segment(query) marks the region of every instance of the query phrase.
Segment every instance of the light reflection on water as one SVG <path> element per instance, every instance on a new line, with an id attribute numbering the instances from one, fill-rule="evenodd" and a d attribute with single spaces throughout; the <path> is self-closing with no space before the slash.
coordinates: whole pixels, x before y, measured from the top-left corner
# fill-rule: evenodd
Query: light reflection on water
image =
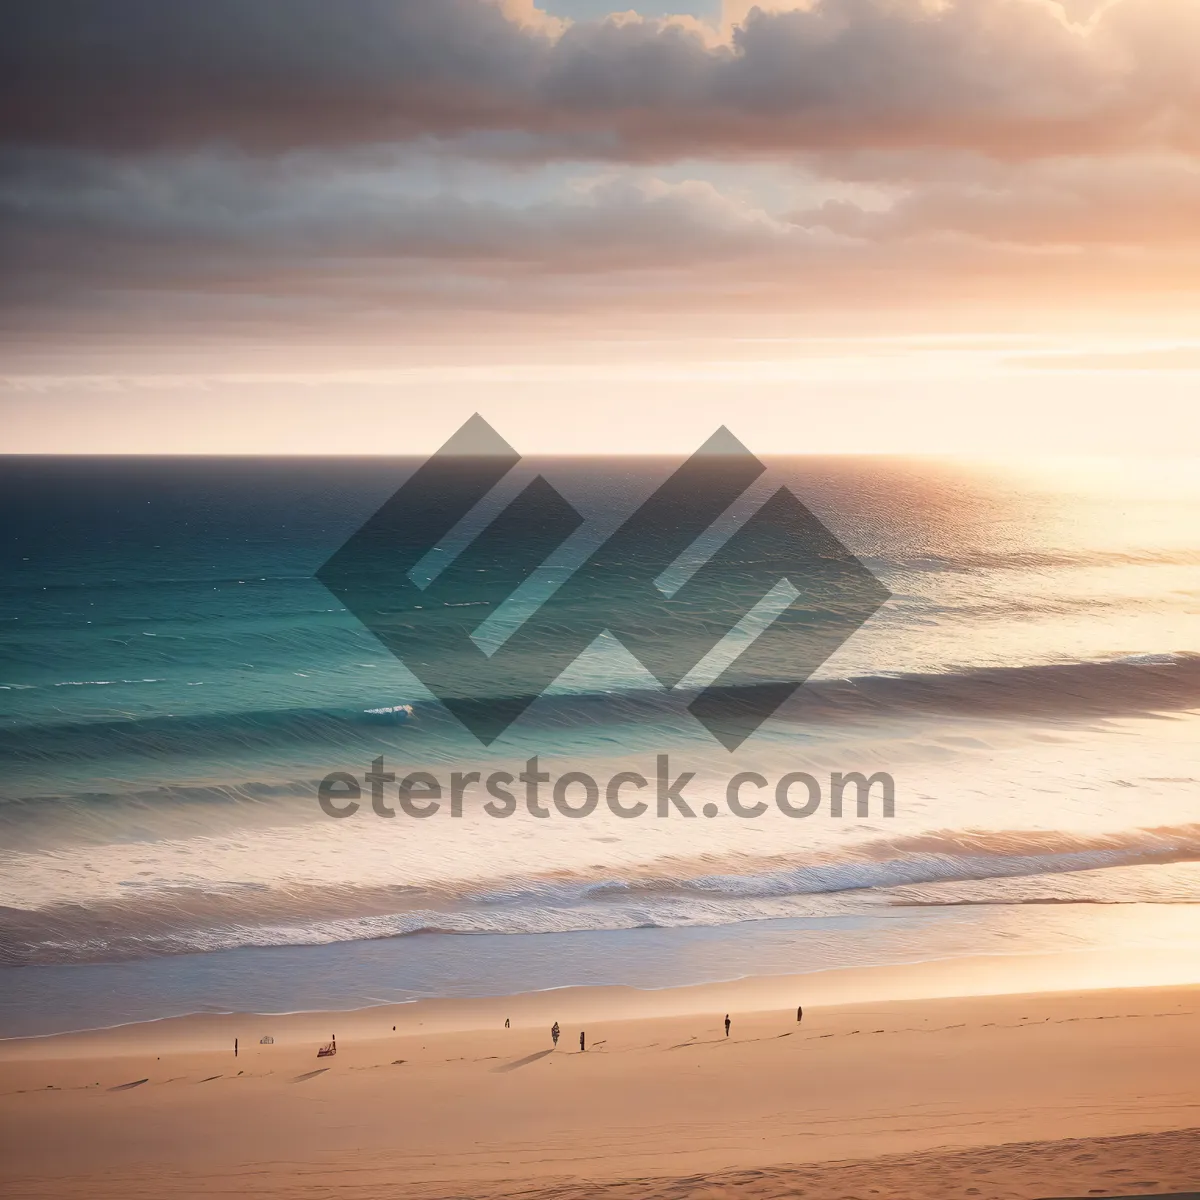
<path id="1" fill-rule="evenodd" d="M 885 581 L 895 598 L 817 672 L 830 688 L 810 687 L 734 756 L 714 745 L 677 704 L 634 702 L 622 689 L 648 687 L 647 676 L 618 645 L 597 643 L 511 733 L 485 752 L 441 713 L 415 681 L 311 579 L 311 572 L 408 469 L 388 463 L 48 465 L 20 480 L 24 526 L 3 550 L 0 826 L 7 909 L 0 926 L 3 962 L 45 962 L 214 949 L 170 964 L 77 967 L 134 979 L 165 1006 L 184 1001 L 149 971 L 219 989 L 222 971 L 242 979 L 223 946 L 343 941 L 288 949 L 281 985 L 306 995 L 302 963 L 379 963 L 420 991 L 505 979 L 504 955 L 570 983 L 606 945 L 657 964 L 659 982 L 714 976 L 745 945 L 771 964 L 770 927 L 805 960 L 834 966 L 902 952 L 918 957 L 1122 936 L 1118 910 L 1026 904 L 1027 900 L 1180 901 L 1197 894 L 1187 859 L 1200 857 L 1196 815 L 1200 629 L 1200 470 L 1193 464 L 1057 461 L 1034 466 L 856 459 L 771 460 L 769 485 L 787 484 Z M 590 770 L 601 780 L 629 766 L 651 775 L 657 752 L 695 774 L 694 807 L 722 797 L 732 772 L 888 770 L 897 781 L 897 817 L 792 822 L 773 811 L 761 820 L 617 821 L 600 810 L 586 821 L 487 820 L 470 801 L 463 821 L 326 820 L 315 807 L 314 782 L 329 770 L 363 772 L 378 753 L 396 770 L 519 769 L 533 752 L 549 771 Z M 547 461 L 520 467 L 545 473 L 581 511 L 613 521 L 673 465 L 655 460 Z M 880 910 L 893 901 L 991 900 L 1010 907 Z M 479 930 L 471 939 L 435 933 L 374 943 L 346 941 L 417 929 Z M 1130 910 L 1152 935 L 1172 910 L 1160 903 Z M 876 872 L 873 893 L 839 891 L 866 863 Z M 366 710 L 413 703 L 412 717 L 384 724 Z"/>

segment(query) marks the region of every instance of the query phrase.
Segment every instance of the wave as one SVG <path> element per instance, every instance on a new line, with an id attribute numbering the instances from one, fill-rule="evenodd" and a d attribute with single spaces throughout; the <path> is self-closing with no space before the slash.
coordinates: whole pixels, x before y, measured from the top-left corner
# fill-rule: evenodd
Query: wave
<path id="1" fill-rule="evenodd" d="M 753 920 L 861 915 L 885 905 L 931 906 L 940 899 L 928 890 L 950 885 L 997 886 L 1000 880 L 1036 881 L 1045 896 L 1077 899 L 1084 893 L 1069 881 L 1092 871 L 1090 896 L 1121 902 L 1179 902 L 1196 880 L 1156 894 L 1143 883 L 1120 890 L 1093 882 L 1113 870 L 1200 862 L 1200 823 L 1093 836 L 1037 831 L 946 831 L 867 842 L 834 856 L 762 860 L 732 856 L 716 874 L 708 861 L 664 863 L 622 879 L 607 874 L 502 878 L 441 886 L 261 885 L 148 886 L 121 900 L 30 909 L 0 908 L 0 966 L 101 961 L 249 947 L 320 944 L 429 934 L 533 934 L 654 927 L 717 926 Z M 950 892 L 940 897 L 941 906 L 987 900 L 987 892 L 964 896 Z M 1019 902 L 1022 896 L 1009 890 L 990 902 Z"/>
<path id="2" fill-rule="evenodd" d="M 1105 661 L 962 670 L 936 674 L 881 674 L 807 682 L 777 716 L 779 721 L 826 731 L 888 721 L 1075 721 L 1184 711 L 1200 707 L 1200 653 L 1134 655 Z M 114 758 L 158 763 L 168 757 L 184 762 L 201 757 L 223 762 L 285 755 L 299 747 L 319 755 L 323 746 L 338 749 L 337 762 L 360 747 L 372 747 L 385 723 L 396 752 L 417 754 L 434 740 L 467 736 L 437 701 L 381 695 L 371 704 L 226 711 L 202 714 L 129 716 L 12 725 L 0 729 L 0 757 L 13 766 L 80 763 L 92 768 Z M 594 732 L 622 726 L 648 729 L 658 722 L 679 720 L 695 693 L 676 688 L 673 692 L 639 691 L 544 695 L 523 715 L 521 729 L 532 734 L 578 729 Z M 38 795 L 12 796 L 7 799 L 34 800 Z"/>
<path id="3" fill-rule="evenodd" d="M 806 859 L 732 858 L 731 865 L 745 868 L 721 873 L 648 874 L 624 880 L 609 879 L 512 881 L 472 893 L 472 899 L 485 904 L 541 903 L 567 905 L 621 896 L 701 895 L 732 899 L 759 899 L 895 888 L 906 885 L 1066 873 L 1140 864 L 1158 864 L 1200 860 L 1200 824 L 1089 836 L 1043 831 L 943 831 L 866 841 L 835 856 Z"/>

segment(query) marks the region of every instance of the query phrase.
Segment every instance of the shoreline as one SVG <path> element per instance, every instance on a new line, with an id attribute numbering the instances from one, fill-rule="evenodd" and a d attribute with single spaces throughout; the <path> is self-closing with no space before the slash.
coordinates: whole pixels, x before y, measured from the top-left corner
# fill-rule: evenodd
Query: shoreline
<path id="1" fill-rule="evenodd" d="M 70 1047 L 112 1040 L 131 1046 L 154 1040 L 157 1030 L 171 1038 L 180 1030 L 223 1027 L 256 1020 L 302 1036 L 309 1026 L 341 1023 L 344 1028 L 361 1028 L 394 1019 L 395 1025 L 425 1024 L 444 1032 L 492 1029 L 497 1010 L 520 1014 L 531 1020 L 561 1009 L 579 1014 L 580 1019 L 612 1018 L 617 1013 L 642 1017 L 674 1017 L 700 1014 L 724 1007 L 759 1012 L 795 1007 L 792 996 L 811 1009 L 851 1003 L 1056 994 L 1200 985 L 1200 949 L 1189 956 L 1174 950 L 1083 950 L 1033 954 L 1022 952 L 923 959 L 911 962 L 821 969 L 786 974 L 744 975 L 729 979 L 654 987 L 567 984 L 521 992 L 490 995 L 424 997 L 344 1008 L 319 1008 L 272 1012 L 242 1010 L 193 1012 L 49 1033 L 0 1037 L 0 1064 L 25 1057 L 20 1047 Z"/>
<path id="2" fill-rule="evenodd" d="M 336 1012 L 454 997 L 500 997 L 567 987 L 627 986 L 648 991 L 769 976 L 814 975 L 843 970 L 883 970 L 914 964 L 987 957 L 1017 965 L 1028 955 L 1055 956 L 1063 962 L 1092 962 L 1093 954 L 1171 952 L 1167 970 L 1154 965 L 1143 981 L 1118 967 L 1100 979 L 1111 984 L 1200 981 L 1200 905 L 1134 904 L 1078 906 L 948 906 L 902 910 L 878 905 L 866 913 L 846 912 L 698 925 L 529 933 L 427 934 L 168 954 L 82 963 L 10 964 L 0 968 L 0 1033 L 5 1039 L 75 1032 L 193 1014 Z M 1036 977 L 1022 987 L 1076 986 L 1076 976 L 1060 972 L 1060 983 L 1042 984 Z"/>

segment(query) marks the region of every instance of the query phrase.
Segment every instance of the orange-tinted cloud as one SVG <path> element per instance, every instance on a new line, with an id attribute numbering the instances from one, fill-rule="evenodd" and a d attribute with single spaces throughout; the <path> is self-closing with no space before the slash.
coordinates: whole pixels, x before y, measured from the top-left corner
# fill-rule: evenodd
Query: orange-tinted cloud
<path id="1" fill-rule="evenodd" d="M 621 19 L 571 23 L 548 18 L 529 0 L 219 0 L 176 6 L 156 0 L 27 0 L 5 6 L 0 41 L 0 334 L 9 342 L 137 330 L 154 339 L 202 335 L 373 337 L 493 314 L 551 314 L 584 330 L 597 314 L 777 313 L 801 310 L 987 306 L 1125 304 L 1131 294 L 1174 306 L 1200 295 L 1200 73 L 1200 0 L 822 0 L 741 11 L 723 35 L 688 21 Z"/>

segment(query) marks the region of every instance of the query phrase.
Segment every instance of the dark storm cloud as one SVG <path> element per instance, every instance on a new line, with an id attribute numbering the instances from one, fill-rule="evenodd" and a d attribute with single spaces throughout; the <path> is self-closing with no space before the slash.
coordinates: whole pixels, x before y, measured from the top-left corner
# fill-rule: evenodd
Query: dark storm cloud
<path id="1" fill-rule="evenodd" d="M 516 22 L 485 0 L 208 0 L 199 4 L 155 0 L 20 0 L 4 4 L 0 36 L 0 138 L 11 143 L 147 149 L 218 142 L 266 151 L 501 129 L 547 134 L 556 153 L 570 153 L 571 135 L 607 142 L 612 157 L 767 154 L 831 146 L 963 146 L 1014 157 L 1122 146 L 1150 139 L 1180 144 L 1193 141 L 1200 97 L 1192 68 L 1200 21 L 1195 0 L 1118 0 L 1086 27 L 1071 24 L 1060 6 L 1035 0 L 965 0 L 936 6 L 911 0 L 822 0 L 806 11 L 752 12 L 726 43 L 717 43 L 684 24 L 626 19 L 569 26 Z"/>

